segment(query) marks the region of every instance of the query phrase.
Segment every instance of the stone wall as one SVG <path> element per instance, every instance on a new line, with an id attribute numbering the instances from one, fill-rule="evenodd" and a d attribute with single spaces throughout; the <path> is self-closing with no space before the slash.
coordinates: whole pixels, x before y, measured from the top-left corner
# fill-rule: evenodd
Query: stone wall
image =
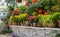
<path id="1" fill-rule="evenodd" d="M 14 34 L 15 33 L 17 36 L 22 37 L 55 37 L 58 32 L 59 34 L 60 30 L 58 28 L 56 31 L 56 28 L 40 28 L 32 27 L 20 26 L 10 26 Z"/>
<path id="2" fill-rule="evenodd" d="M 6 26 L 0 19 L 0 32 L 3 31 Z"/>

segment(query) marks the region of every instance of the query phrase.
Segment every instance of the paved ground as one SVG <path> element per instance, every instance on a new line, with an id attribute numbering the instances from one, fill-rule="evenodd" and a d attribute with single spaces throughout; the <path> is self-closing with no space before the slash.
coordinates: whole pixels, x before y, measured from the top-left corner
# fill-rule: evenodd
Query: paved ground
<path id="1" fill-rule="evenodd" d="M 13 36 L 2 34 L 0 34 L 0 37 L 11 37 Z"/>

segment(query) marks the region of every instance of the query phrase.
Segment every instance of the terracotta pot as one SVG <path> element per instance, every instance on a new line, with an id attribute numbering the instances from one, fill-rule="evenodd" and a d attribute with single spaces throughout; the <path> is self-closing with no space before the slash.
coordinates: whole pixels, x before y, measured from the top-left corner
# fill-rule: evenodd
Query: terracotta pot
<path id="1" fill-rule="evenodd" d="M 29 26 L 33 27 L 33 25 L 30 21 L 29 24 Z"/>
<path id="2" fill-rule="evenodd" d="M 28 21 L 24 21 L 23 24 L 25 26 L 29 26 L 29 22 Z"/>
<path id="3" fill-rule="evenodd" d="M 55 27 L 55 24 L 52 22 L 48 22 L 50 23 L 46 22 L 42 25 L 45 27 L 51 28 Z"/>
<path id="4" fill-rule="evenodd" d="M 54 28 L 55 26 L 55 24 L 50 24 L 49 22 L 48 27 L 50 28 Z"/>
<path id="5" fill-rule="evenodd" d="M 37 27 L 42 27 L 42 24 L 38 22 L 37 25 Z"/>
<path id="6" fill-rule="evenodd" d="M 32 24 L 34 28 L 35 27 L 38 25 L 35 23 Z"/>
<path id="7" fill-rule="evenodd" d="M 22 2 L 22 0 L 17 0 L 18 3 Z"/>
<path id="8" fill-rule="evenodd" d="M 23 26 L 24 26 L 22 21 L 21 23 L 20 21 L 20 25 Z"/>
<path id="9" fill-rule="evenodd" d="M 12 22 L 12 25 L 17 25 L 17 22 Z"/>
<path id="10" fill-rule="evenodd" d="M 60 29 L 60 20 L 56 21 L 59 23 L 57 24 Z"/>

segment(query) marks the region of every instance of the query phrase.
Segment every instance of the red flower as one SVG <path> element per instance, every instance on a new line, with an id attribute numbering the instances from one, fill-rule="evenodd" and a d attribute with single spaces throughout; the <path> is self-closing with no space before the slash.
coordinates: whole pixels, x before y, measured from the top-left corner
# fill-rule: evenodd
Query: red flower
<path id="1" fill-rule="evenodd" d="M 40 9 L 38 10 L 38 14 L 40 14 L 44 11 L 41 9 Z"/>
<path id="2" fill-rule="evenodd" d="M 14 9 L 13 12 L 15 14 L 19 14 L 18 11 L 19 13 L 18 9 Z"/>
<path id="3" fill-rule="evenodd" d="M 25 6 L 28 6 L 29 4 L 28 0 L 26 3 L 25 1 Z"/>
<path id="4" fill-rule="evenodd" d="M 47 11 L 43 14 L 46 15 L 48 14 L 48 11 Z"/>
<path id="5" fill-rule="evenodd" d="M 34 16 L 29 16 L 28 19 L 29 20 L 31 21 L 32 20 L 36 17 Z"/>

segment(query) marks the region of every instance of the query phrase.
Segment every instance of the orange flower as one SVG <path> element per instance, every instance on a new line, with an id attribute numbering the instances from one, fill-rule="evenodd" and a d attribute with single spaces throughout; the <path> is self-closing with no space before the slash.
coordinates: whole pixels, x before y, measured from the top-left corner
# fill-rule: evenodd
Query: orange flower
<path id="1" fill-rule="evenodd" d="M 28 20 L 32 20 L 36 17 L 34 16 L 30 16 L 29 15 Z"/>
<path id="2" fill-rule="evenodd" d="M 35 3 L 39 0 L 32 0 L 32 3 Z"/>

